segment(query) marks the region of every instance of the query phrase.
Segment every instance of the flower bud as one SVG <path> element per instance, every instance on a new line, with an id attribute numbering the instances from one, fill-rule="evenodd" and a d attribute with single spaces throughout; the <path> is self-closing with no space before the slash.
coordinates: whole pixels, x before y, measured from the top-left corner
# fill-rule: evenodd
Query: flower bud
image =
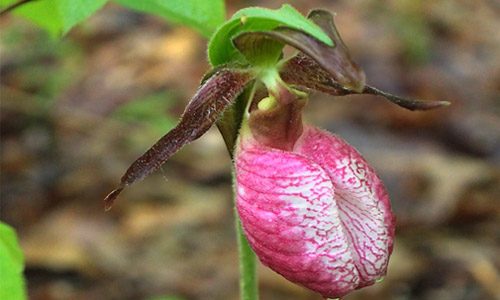
<path id="1" fill-rule="evenodd" d="M 315 291 L 328 298 L 340 297 L 356 289 L 372 284 L 385 275 L 393 244 L 395 221 L 391 210 L 388 196 L 382 183 L 374 171 L 354 148 L 338 137 L 314 127 L 305 125 L 291 149 L 278 148 L 267 145 L 250 135 L 243 135 L 240 139 L 235 159 L 237 182 L 237 208 L 247 239 L 261 262 L 291 281 Z"/>

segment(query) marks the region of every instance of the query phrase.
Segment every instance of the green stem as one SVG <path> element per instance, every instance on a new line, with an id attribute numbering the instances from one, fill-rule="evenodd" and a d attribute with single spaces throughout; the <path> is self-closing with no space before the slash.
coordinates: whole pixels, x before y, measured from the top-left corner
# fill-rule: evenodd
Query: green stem
<path id="1" fill-rule="evenodd" d="M 237 229 L 238 247 L 239 257 L 240 279 L 240 300 L 258 300 L 259 297 L 258 292 L 258 286 L 256 268 L 256 257 L 253 251 L 250 247 L 246 238 L 243 232 L 239 218 L 236 212 L 235 216 Z"/>
<path id="2" fill-rule="evenodd" d="M 237 210 L 235 208 L 234 212 L 237 237 L 239 260 L 240 284 L 240 300 L 258 300 L 259 296 L 256 268 L 256 257 L 253 251 L 250 247 L 243 231 Z M 250 101 L 253 97 L 257 86 L 254 84 L 244 92 L 230 110 L 226 111 L 222 119 L 217 124 L 220 131 L 224 138 L 231 160 L 234 161 L 234 152 L 235 146 L 238 136 L 238 130 L 244 118 L 244 114 L 247 109 Z M 236 201 L 236 174 L 234 168 L 232 172 L 233 188 L 233 194 Z"/>

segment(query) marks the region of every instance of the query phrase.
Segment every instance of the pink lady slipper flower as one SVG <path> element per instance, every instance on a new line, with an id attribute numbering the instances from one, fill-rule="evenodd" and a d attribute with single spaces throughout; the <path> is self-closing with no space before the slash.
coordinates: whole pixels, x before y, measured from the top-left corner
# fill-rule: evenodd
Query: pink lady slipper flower
<path id="1" fill-rule="evenodd" d="M 188 104 L 177 126 L 169 132 L 131 165 L 122 178 L 119 186 L 106 197 L 105 205 L 108 210 L 123 189 L 156 170 L 184 145 L 198 138 L 216 123 L 235 162 L 236 188 L 236 205 L 243 229 L 250 245 L 262 262 L 289 280 L 315 291 L 328 298 L 340 297 L 356 289 L 372 284 L 385 275 L 393 244 L 395 223 L 388 196 L 381 181 L 374 171 L 357 151 L 339 137 L 302 122 L 302 111 L 308 100 L 306 92 L 311 89 L 339 96 L 351 94 L 372 94 L 382 96 L 394 103 L 411 110 L 425 110 L 447 105 L 444 101 L 424 102 L 401 98 L 381 91 L 365 84 L 365 74 L 352 60 L 334 25 L 331 14 L 322 10 L 313 10 L 306 19 L 289 6 L 285 6 L 276 11 L 253 8 L 240 11 L 214 34 L 210 49 L 217 49 L 217 40 L 223 46 L 219 52 L 208 53 L 215 68 L 209 73 L 193 98 Z M 305 27 L 318 29 L 332 44 L 327 44 L 297 27 L 284 26 L 278 22 L 283 15 L 299 19 Z M 298 49 L 300 53 L 284 59 L 281 51 L 286 44 Z M 254 31 L 263 15 L 272 19 L 266 23 L 268 30 Z M 221 38 L 219 32 L 234 33 L 229 44 Z"/>
<path id="2" fill-rule="evenodd" d="M 340 138 L 313 126 L 301 124 L 299 103 L 281 105 L 279 99 L 273 108 L 266 110 L 263 106 L 250 113 L 248 128 L 243 128 L 236 152 L 236 174 L 237 208 L 245 234 L 252 248 L 263 263 L 286 278 L 330 298 L 340 297 L 355 289 L 370 285 L 385 275 L 389 258 L 392 251 L 395 225 L 388 196 L 382 183 L 374 171 L 356 150 Z M 282 122 L 287 129 L 276 131 L 267 126 L 277 126 L 271 120 Z M 273 115 L 267 124 L 260 119 L 264 115 L 280 114 L 279 118 Z"/>

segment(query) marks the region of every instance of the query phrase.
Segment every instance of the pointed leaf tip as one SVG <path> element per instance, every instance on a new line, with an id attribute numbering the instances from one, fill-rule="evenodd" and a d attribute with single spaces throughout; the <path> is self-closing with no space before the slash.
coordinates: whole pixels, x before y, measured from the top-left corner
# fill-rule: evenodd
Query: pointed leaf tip
<path id="1" fill-rule="evenodd" d="M 395 104 L 399 106 L 407 109 L 413 111 L 423 111 L 435 109 L 451 105 L 450 101 L 424 101 L 397 96 L 380 90 L 371 86 L 367 85 L 361 94 L 369 94 L 374 95 L 381 96 L 385 98 Z"/>
<path id="2" fill-rule="evenodd" d="M 107 195 L 104 199 L 104 208 L 105 212 L 109 211 L 112 207 L 116 198 L 117 198 L 122 191 L 124 187 L 122 186 L 120 186 L 120 187 L 114 190 Z"/>

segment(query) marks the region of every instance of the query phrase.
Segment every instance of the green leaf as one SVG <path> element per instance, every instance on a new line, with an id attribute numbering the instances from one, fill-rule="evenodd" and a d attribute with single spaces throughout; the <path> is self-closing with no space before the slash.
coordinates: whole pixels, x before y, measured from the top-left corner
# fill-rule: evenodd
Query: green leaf
<path id="1" fill-rule="evenodd" d="M 225 6 L 223 0 L 114 0 L 127 7 L 137 10 L 157 15 L 175 23 L 186 25 L 192 27 L 208 38 L 219 25 L 223 23 L 225 19 Z"/>
<path id="2" fill-rule="evenodd" d="M 290 5 L 283 5 L 280 9 L 274 10 L 256 7 L 245 8 L 235 13 L 231 19 L 219 27 L 209 42 L 208 53 L 210 63 L 215 66 L 236 61 L 243 61 L 242 56 L 232 43 L 232 38 L 244 32 L 272 30 L 280 26 L 285 26 L 302 31 L 330 46 L 334 45 L 332 41 L 322 29 L 302 15 Z"/>
<path id="3" fill-rule="evenodd" d="M 0 268 L 1 272 L 0 291 L 0 299 L 4 299 L 19 300 L 26 299 L 25 285 L 23 277 L 23 270 L 24 266 L 23 255 L 18 243 L 16 235 L 14 230 L 4 223 L 0 222 Z"/>
<path id="4" fill-rule="evenodd" d="M 275 66 L 277 61 L 279 60 L 282 55 L 282 51 L 285 44 L 283 42 L 266 35 L 258 35 L 257 32 L 244 32 L 233 38 L 232 41 L 233 46 L 240 52 L 251 65 L 257 66 L 261 66 L 265 68 Z"/>
<path id="5" fill-rule="evenodd" d="M 17 8 L 13 12 L 13 14 L 24 17 L 48 31 L 52 36 L 57 37 L 64 35 L 73 27 L 90 16 L 105 4 L 108 0 L 37 0 L 23 5 Z M 4 7 L 18 1 L 19 0 L 0 0 L 0 7 Z"/>

